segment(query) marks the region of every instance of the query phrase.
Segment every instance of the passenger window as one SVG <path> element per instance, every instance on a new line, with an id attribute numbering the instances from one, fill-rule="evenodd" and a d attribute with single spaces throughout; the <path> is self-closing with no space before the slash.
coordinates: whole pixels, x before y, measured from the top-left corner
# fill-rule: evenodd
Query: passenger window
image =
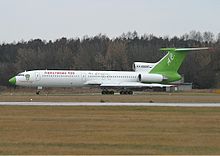
<path id="1" fill-rule="evenodd" d="M 24 74 L 19 74 L 16 76 L 24 76 Z"/>

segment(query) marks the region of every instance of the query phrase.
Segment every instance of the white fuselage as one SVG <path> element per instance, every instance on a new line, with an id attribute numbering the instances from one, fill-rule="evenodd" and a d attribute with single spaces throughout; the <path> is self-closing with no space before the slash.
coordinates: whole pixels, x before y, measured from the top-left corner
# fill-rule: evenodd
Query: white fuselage
<path id="1" fill-rule="evenodd" d="M 32 70 L 34 71 L 29 71 L 23 72 L 17 75 L 16 78 L 16 85 L 22 86 L 35 87 L 78 87 L 90 85 L 99 85 L 104 83 L 106 84 L 111 83 L 132 82 L 138 82 L 138 72 L 128 71 L 87 71 L 67 70 Z"/>

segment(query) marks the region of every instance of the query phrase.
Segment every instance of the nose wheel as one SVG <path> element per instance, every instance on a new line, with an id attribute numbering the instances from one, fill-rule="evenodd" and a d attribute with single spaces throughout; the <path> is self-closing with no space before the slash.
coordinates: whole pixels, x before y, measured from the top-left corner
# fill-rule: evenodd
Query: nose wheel
<path id="1" fill-rule="evenodd" d="M 42 87 L 40 86 L 38 86 L 36 92 L 37 96 L 38 95 L 40 94 L 40 90 L 42 90 Z"/>
<path id="2" fill-rule="evenodd" d="M 38 96 L 40 94 L 40 90 L 37 90 L 36 93 Z"/>

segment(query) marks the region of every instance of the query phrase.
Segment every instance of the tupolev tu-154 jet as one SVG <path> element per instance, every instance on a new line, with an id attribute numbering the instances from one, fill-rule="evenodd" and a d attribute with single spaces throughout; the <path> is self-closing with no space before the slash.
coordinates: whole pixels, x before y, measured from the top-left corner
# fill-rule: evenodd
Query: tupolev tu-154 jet
<path id="1" fill-rule="evenodd" d="M 14 85 L 29 87 L 37 87 L 37 95 L 40 91 L 43 87 L 70 87 L 97 86 L 102 88 L 102 94 L 114 94 L 114 91 L 118 91 L 122 94 L 133 94 L 133 90 L 137 89 L 159 87 L 170 87 L 175 85 L 169 83 L 180 80 L 181 76 L 178 74 L 178 70 L 187 54 L 189 51 L 208 50 L 207 46 L 202 48 L 163 48 L 159 50 L 168 52 L 162 59 L 155 63 L 135 62 L 133 64 L 133 71 L 95 71 L 73 70 L 35 70 L 22 72 L 15 76 L 10 79 L 9 82 Z"/>

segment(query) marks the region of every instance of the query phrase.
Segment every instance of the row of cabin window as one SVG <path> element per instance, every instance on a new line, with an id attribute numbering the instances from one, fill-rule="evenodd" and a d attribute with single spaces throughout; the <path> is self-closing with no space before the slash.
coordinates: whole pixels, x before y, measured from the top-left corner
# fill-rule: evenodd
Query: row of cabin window
<path id="1" fill-rule="evenodd" d="M 90 77 L 101 77 L 114 78 L 136 78 L 136 76 L 87 76 Z"/>
<path id="2" fill-rule="evenodd" d="M 79 75 L 42 75 L 42 77 L 79 77 Z"/>
<path id="3" fill-rule="evenodd" d="M 101 77 L 114 78 L 138 78 L 135 76 L 87 76 L 90 77 Z M 79 75 L 42 75 L 42 77 L 79 77 Z"/>

